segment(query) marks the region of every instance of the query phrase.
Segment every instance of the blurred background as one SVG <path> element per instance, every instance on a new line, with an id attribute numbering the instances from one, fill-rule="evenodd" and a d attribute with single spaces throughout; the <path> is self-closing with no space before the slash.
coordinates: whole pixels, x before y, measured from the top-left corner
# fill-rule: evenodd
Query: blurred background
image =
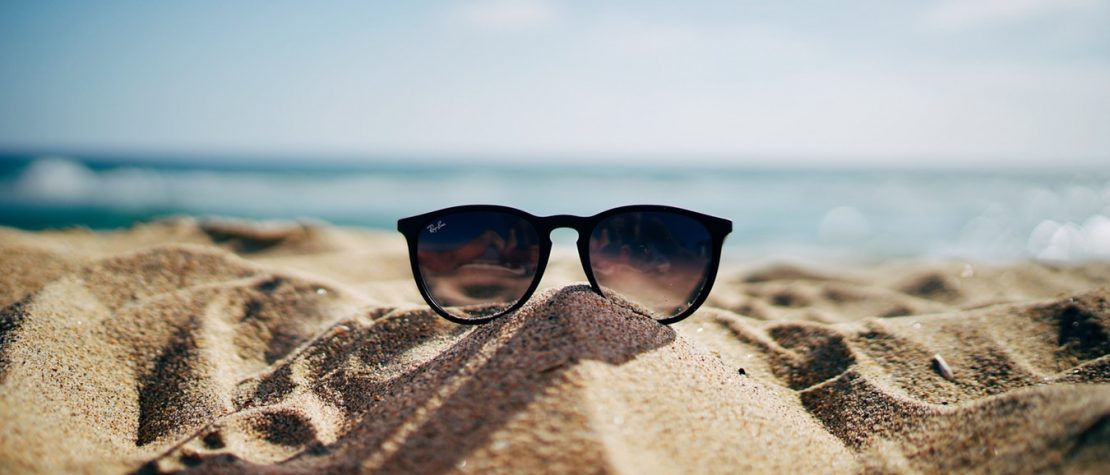
<path id="1" fill-rule="evenodd" d="M 1060 262 L 1110 258 L 1110 27 L 1110 0 L 956 0 L 816 2 L 503 0 L 372 2 L 213 2 L 48 1 L 0 3 L 0 225 L 31 229 L 85 226 L 104 230 L 177 214 L 265 219 L 301 219 L 392 230 L 397 218 L 456 204 L 498 203 L 542 214 L 591 214 L 616 205 L 645 202 L 677 205 L 732 219 L 736 229 L 728 243 L 732 257 L 785 256 L 811 259 L 872 260 L 907 257 L 1001 261 L 1032 259 Z"/>

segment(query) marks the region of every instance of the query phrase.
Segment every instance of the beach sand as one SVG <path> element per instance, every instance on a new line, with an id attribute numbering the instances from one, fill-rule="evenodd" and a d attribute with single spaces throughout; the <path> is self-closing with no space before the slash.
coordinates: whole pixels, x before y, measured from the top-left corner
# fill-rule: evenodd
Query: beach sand
<path id="1" fill-rule="evenodd" d="M 401 235 L 303 224 L 279 225 L 171 219 L 107 234 L 80 230 L 35 233 L 0 229 L 0 473 L 201 471 L 287 473 L 667 473 L 1110 472 L 1110 265 L 1095 263 L 1063 267 L 1032 263 L 996 267 L 971 263 L 896 263 L 848 268 L 779 264 L 727 265 L 703 309 L 676 326 L 660 326 L 617 301 L 600 298 L 582 284 L 577 259 L 565 252 L 554 256 L 542 291 L 516 313 L 480 327 L 455 326 L 428 310 L 415 291 Z"/>

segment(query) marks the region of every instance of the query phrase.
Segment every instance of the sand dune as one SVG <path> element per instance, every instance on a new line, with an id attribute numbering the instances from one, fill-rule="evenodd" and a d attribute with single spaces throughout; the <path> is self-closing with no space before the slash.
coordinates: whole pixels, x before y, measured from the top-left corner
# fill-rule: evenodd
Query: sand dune
<path id="1" fill-rule="evenodd" d="M 412 283 L 400 236 L 311 225 L 269 225 L 177 219 L 110 233 L 79 231 L 32 233 L 0 228 L 0 399 L 0 473 L 108 472 L 360 472 L 393 473 L 500 472 L 622 473 L 863 472 L 1105 473 L 1110 454 L 1110 265 L 1095 263 L 1065 268 L 1034 264 L 991 266 L 962 263 L 903 263 L 847 269 L 784 264 L 725 268 L 706 307 L 679 325 L 661 327 L 618 301 L 602 299 L 577 281 L 576 261 L 555 256 L 546 289 L 516 314 L 476 328 L 453 325 L 424 308 Z"/>

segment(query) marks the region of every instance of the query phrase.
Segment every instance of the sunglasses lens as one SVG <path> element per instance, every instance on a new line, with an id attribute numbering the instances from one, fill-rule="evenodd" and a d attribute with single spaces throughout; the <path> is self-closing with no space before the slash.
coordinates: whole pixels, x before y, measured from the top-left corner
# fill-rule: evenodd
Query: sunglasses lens
<path id="1" fill-rule="evenodd" d="M 502 212 L 462 212 L 441 217 L 427 224 L 420 233 L 417 242 L 417 260 L 420 274 L 429 295 L 436 305 L 460 319 L 480 319 L 498 314 L 515 305 L 529 289 L 536 274 L 540 253 L 539 237 L 533 226 L 522 218 Z"/>
<path id="2" fill-rule="evenodd" d="M 704 288 L 709 268 L 714 259 L 711 234 L 703 224 L 693 218 L 669 212 L 631 212 L 612 216 L 599 223 L 592 233 L 589 244 L 589 263 L 595 278 L 605 293 L 614 292 L 642 307 L 658 320 L 678 316 L 695 302 Z"/>

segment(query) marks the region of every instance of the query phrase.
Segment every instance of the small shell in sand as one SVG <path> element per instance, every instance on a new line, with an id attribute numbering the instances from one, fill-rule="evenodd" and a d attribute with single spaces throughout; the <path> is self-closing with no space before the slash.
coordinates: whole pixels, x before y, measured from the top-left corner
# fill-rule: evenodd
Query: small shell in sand
<path id="1" fill-rule="evenodd" d="M 950 367 L 941 355 L 937 354 L 934 354 L 932 360 L 933 368 L 944 378 L 950 381 L 954 381 L 954 376 Z"/>

